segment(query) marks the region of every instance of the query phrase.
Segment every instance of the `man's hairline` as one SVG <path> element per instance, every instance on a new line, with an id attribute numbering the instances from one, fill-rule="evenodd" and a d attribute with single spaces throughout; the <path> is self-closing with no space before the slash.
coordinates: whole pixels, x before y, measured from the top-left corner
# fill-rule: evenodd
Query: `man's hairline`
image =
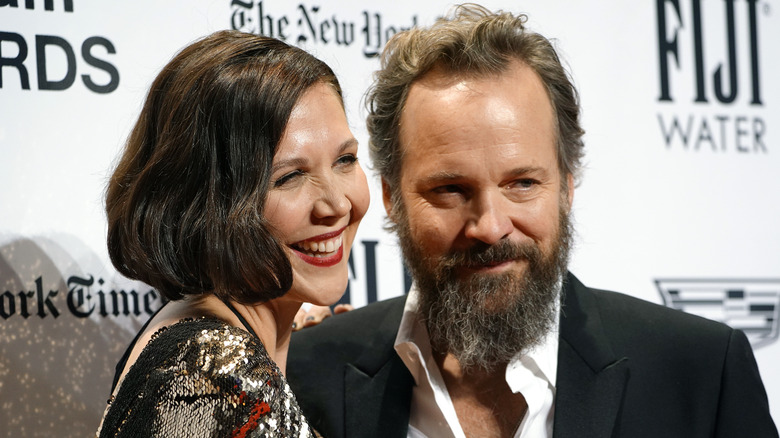
<path id="1" fill-rule="evenodd" d="M 514 54 L 509 54 L 507 59 L 496 71 L 482 71 L 472 68 L 457 69 L 447 65 L 443 60 L 438 60 L 430 67 L 410 81 L 404 95 L 398 117 L 397 138 L 398 165 L 396 174 L 398 185 L 397 189 L 388 183 L 388 179 L 385 174 L 380 174 L 380 184 L 391 188 L 391 195 L 400 194 L 401 173 L 404 166 L 405 150 L 404 144 L 401 140 L 403 128 L 403 116 L 407 107 L 409 97 L 413 87 L 434 73 L 440 72 L 446 75 L 450 75 L 453 77 L 447 80 L 447 85 L 442 85 L 441 88 L 447 87 L 460 80 L 467 79 L 476 79 L 480 80 L 492 78 L 496 79 L 509 71 L 514 63 L 527 67 L 539 80 L 543 87 L 552 112 L 552 127 L 554 138 L 554 150 L 556 157 L 556 162 L 561 175 L 562 190 L 568 193 L 568 178 L 570 174 L 575 181 L 575 186 L 577 178 L 574 172 L 561 167 L 561 140 L 560 125 L 557 108 L 551 94 L 551 90 L 536 69 L 525 60 Z"/>

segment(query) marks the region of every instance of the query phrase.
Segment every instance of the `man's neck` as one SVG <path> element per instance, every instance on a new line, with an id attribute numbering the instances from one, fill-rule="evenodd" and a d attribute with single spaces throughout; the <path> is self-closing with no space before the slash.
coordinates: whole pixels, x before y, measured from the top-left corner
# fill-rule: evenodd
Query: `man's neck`
<path id="1" fill-rule="evenodd" d="M 522 394 L 512 392 L 506 380 L 506 364 L 497 365 L 493 371 L 477 370 L 464 371 L 457 359 L 451 354 L 434 353 L 434 358 L 443 378 L 464 433 L 469 437 L 513 437 L 527 410 L 527 404 Z"/>

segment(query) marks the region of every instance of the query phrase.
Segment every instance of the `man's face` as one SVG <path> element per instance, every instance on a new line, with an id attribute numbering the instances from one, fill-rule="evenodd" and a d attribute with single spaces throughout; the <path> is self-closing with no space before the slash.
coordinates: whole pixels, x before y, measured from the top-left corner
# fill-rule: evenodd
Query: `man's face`
<path id="1" fill-rule="evenodd" d="M 523 245 L 534 244 L 543 254 L 550 254 L 558 233 L 560 209 L 569 210 L 573 193 L 571 177 L 563 182 L 569 185 L 568 195 L 562 193 L 561 177 L 557 163 L 552 108 L 543 85 L 537 75 L 526 65 L 516 62 L 500 76 L 455 79 L 435 69 L 412 85 L 401 119 L 401 142 L 404 154 L 400 182 L 400 194 L 407 214 L 411 236 L 422 253 L 432 259 L 471 248 L 494 245 L 502 240 Z M 527 260 L 508 260 L 501 263 L 474 264 L 462 267 L 458 276 L 465 278 L 475 274 L 523 273 L 528 269 Z M 386 190 L 385 202 L 391 217 L 389 194 Z"/>
<path id="2" fill-rule="evenodd" d="M 557 162 L 552 108 L 541 80 L 529 67 L 516 61 L 503 74 L 484 77 L 454 77 L 436 69 L 412 85 L 401 119 L 400 139 L 404 154 L 400 180 L 401 209 L 393 211 L 388 187 L 384 187 L 384 201 L 392 220 L 396 222 L 407 262 L 420 287 L 422 307 L 443 307 L 432 311 L 449 320 L 470 319 L 460 331 L 481 330 L 493 316 L 509 311 L 524 324 L 541 312 L 539 329 L 514 341 L 519 350 L 533 344 L 550 325 L 550 308 L 555 296 L 554 288 L 565 265 L 569 236 L 567 219 L 573 193 L 572 178 L 563 178 L 569 189 L 564 192 Z M 473 339 L 461 341 L 483 351 L 487 341 L 477 332 Z M 427 315 L 430 332 L 433 315 Z M 496 338 L 494 343 L 506 343 L 504 338 Z M 430 334 L 435 347 L 437 342 L 435 333 Z M 524 300 L 537 300 L 529 306 Z M 451 351 L 457 347 L 441 345 Z"/>

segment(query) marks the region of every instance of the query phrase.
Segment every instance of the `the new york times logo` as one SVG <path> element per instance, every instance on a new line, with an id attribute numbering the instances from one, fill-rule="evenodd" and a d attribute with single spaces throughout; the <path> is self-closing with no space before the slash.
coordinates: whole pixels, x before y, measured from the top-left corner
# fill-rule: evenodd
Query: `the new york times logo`
<path id="1" fill-rule="evenodd" d="M 31 38 L 15 32 L 4 31 L 0 27 L 0 90 L 15 87 L 25 90 L 31 90 L 30 75 L 33 70 L 38 90 L 63 91 L 73 87 L 77 78 L 77 71 L 86 72 L 79 77 L 84 86 L 91 91 L 100 94 L 110 93 L 117 89 L 119 82 L 119 72 L 115 65 L 109 61 L 116 52 L 114 45 L 108 38 L 101 36 L 91 36 L 79 43 L 58 35 L 35 35 Z M 55 7 L 55 0 L 44 0 L 43 5 L 43 13 L 49 14 L 60 11 L 67 13 L 74 13 L 74 0 L 61 0 L 61 9 Z M 0 8 L 22 8 L 20 0 L 0 0 Z M 32 11 L 41 11 L 34 6 L 41 1 L 23 0 L 23 10 Z M 52 70 L 57 71 L 65 71 L 64 75 L 51 74 Z M 82 58 L 78 61 L 77 53 Z M 9 25 L 3 22 L 0 26 Z M 59 65 L 64 62 L 64 68 Z"/>
<path id="2" fill-rule="evenodd" d="M 745 332 L 754 349 L 768 345 L 776 341 L 778 337 L 778 324 L 780 313 L 780 279 L 744 279 L 740 280 L 720 279 L 660 279 L 655 281 L 663 301 L 666 306 L 721 322 Z"/>
<path id="3" fill-rule="evenodd" d="M 341 18 L 335 14 L 324 11 L 317 5 L 307 5 L 302 3 L 297 6 L 293 15 L 276 14 L 264 7 L 263 1 L 239 0 L 231 0 L 231 25 L 232 29 L 273 37 L 296 44 L 310 44 L 333 45 L 347 47 L 361 47 L 363 55 L 368 58 L 377 56 L 388 40 L 397 32 L 409 29 L 417 24 L 417 16 L 412 16 L 409 23 L 404 26 L 387 24 L 379 12 L 362 11 L 359 20 L 355 21 Z"/>
<path id="4" fill-rule="evenodd" d="M 151 316 L 162 304 L 161 295 L 152 289 L 142 292 L 134 290 L 112 289 L 108 291 L 102 290 L 105 281 L 101 278 L 96 281 L 93 276 L 86 277 L 72 276 L 65 281 L 68 289 L 64 295 L 58 290 L 44 290 L 42 277 L 36 278 L 34 290 L 24 291 L 4 291 L 0 296 L 0 316 L 5 320 L 13 317 L 26 319 L 32 317 L 45 318 L 49 316 L 57 318 L 66 310 L 76 318 L 87 318 L 94 314 L 102 317 L 135 316 Z"/>
<path id="5" fill-rule="evenodd" d="M 769 5 L 755 0 L 725 0 L 720 2 L 696 0 L 656 0 L 659 71 L 659 100 L 663 105 L 676 103 L 675 107 L 667 107 L 657 114 L 661 133 L 667 149 L 676 148 L 691 151 L 708 151 L 716 153 L 743 153 L 768 154 L 768 145 L 764 142 L 768 127 L 761 115 L 764 103 L 762 99 L 759 29 L 763 17 L 769 13 Z M 674 90 L 693 83 L 693 90 L 685 92 Z M 712 50 L 725 42 L 724 50 Z"/>

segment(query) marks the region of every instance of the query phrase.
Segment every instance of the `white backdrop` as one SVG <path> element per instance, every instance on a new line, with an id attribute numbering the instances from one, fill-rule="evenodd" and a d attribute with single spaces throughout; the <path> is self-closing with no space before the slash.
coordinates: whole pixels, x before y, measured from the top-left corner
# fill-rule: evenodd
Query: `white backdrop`
<path id="1" fill-rule="evenodd" d="M 447 1 L 223 0 L 115 1 L 81 0 L 0 0 L 0 433 L 9 436 L 88 436 L 95 430 L 107 398 L 114 365 L 138 326 L 160 305 L 159 296 L 147 286 L 119 278 L 107 260 L 103 198 L 106 179 L 154 76 L 176 51 L 194 39 L 219 29 L 236 28 L 279 37 L 308 49 L 334 67 L 344 87 L 349 120 L 362 145 L 361 162 L 368 165 L 362 96 L 379 61 L 372 56 L 399 29 L 430 22 L 449 8 Z M 571 269 L 589 286 L 620 290 L 650 301 L 672 305 L 744 328 L 751 337 L 775 418 L 780 418 L 780 344 L 776 343 L 780 288 L 780 111 L 779 3 L 774 0 L 587 1 L 555 0 L 525 2 L 490 0 L 484 6 L 529 14 L 529 27 L 555 40 L 581 94 L 587 153 L 584 180 L 575 193 L 577 243 Z M 373 204 L 358 234 L 348 298 L 357 306 L 404 293 L 403 274 L 395 241 L 381 229 L 383 217 L 378 186 L 372 181 Z"/>

